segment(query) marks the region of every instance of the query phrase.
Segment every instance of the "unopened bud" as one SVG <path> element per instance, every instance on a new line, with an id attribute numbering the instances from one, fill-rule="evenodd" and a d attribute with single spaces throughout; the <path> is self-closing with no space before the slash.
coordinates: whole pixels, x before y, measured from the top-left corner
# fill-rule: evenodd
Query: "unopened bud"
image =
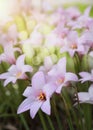
<path id="1" fill-rule="evenodd" d="M 22 40 L 26 40 L 28 37 L 28 33 L 25 29 L 24 31 L 19 32 L 19 39 Z"/>
<path id="2" fill-rule="evenodd" d="M 25 30 L 26 30 L 26 26 L 24 18 L 20 15 L 16 15 L 14 18 L 14 20 L 17 26 L 17 28 L 19 32 Z"/>

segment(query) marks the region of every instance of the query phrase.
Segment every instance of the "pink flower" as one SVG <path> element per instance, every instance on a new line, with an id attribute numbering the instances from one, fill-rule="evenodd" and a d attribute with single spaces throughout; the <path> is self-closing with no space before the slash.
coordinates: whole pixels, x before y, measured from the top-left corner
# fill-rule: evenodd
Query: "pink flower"
<path id="1" fill-rule="evenodd" d="M 67 36 L 64 40 L 64 45 L 61 49 L 60 51 L 61 53 L 66 52 L 68 52 L 72 58 L 74 56 L 75 52 L 82 53 L 80 54 L 85 53 L 85 49 L 83 45 L 81 44 L 79 44 L 78 39 L 78 35 L 76 31 L 70 31 Z"/>
<path id="2" fill-rule="evenodd" d="M 79 92 L 78 94 L 78 98 L 80 103 L 88 103 L 93 104 L 93 84 L 91 84 L 88 90 L 88 92 Z"/>
<path id="3" fill-rule="evenodd" d="M 93 70 L 91 70 L 91 73 L 87 72 L 80 72 L 79 74 L 81 77 L 80 81 L 83 83 L 83 82 L 88 81 L 92 81 L 93 83 Z"/>
<path id="4" fill-rule="evenodd" d="M 78 8 L 74 7 L 70 7 L 66 9 L 66 13 L 67 12 L 69 17 L 74 20 L 76 20 L 80 15 L 80 10 L 79 12 Z"/>
<path id="5" fill-rule="evenodd" d="M 91 20 L 90 22 L 89 20 L 87 27 L 88 29 L 85 30 L 81 36 L 79 40 L 80 40 L 80 42 L 84 44 L 84 45 L 90 47 L 88 48 L 92 47 L 93 49 L 93 20 Z"/>
<path id="6" fill-rule="evenodd" d="M 33 77 L 32 78 L 32 87 L 27 87 L 23 94 L 26 98 L 21 104 L 18 109 L 17 113 L 19 114 L 30 109 L 30 115 L 33 119 L 34 118 L 40 107 L 42 111 L 49 115 L 50 115 L 51 111 L 50 108 L 51 110 L 50 105 L 50 98 L 54 92 L 56 87 L 55 85 L 51 84 L 46 84 L 46 81 L 44 73 L 39 71 L 40 72 L 35 73 Z"/>
<path id="7" fill-rule="evenodd" d="M 1 43 L 4 48 L 5 46 L 11 44 L 15 45 L 19 43 L 17 42 L 18 34 L 17 29 L 15 24 L 14 24 L 12 25 L 8 28 L 8 29 L 7 33 L 4 33 L 2 32 L 0 39 L 1 42 L 0 45 Z"/>
<path id="8" fill-rule="evenodd" d="M 50 56 L 46 56 L 48 57 L 45 57 L 44 62 L 44 66 L 40 66 L 39 70 L 44 72 L 45 73 L 46 73 L 52 68 L 53 64 L 52 58 Z"/>
<path id="9" fill-rule="evenodd" d="M 52 68 L 48 73 L 48 77 L 49 75 L 48 79 L 50 82 L 54 82 L 57 86 L 56 92 L 59 93 L 60 93 L 63 86 L 67 86 L 69 81 L 78 81 L 78 80 L 77 76 L 73 73 L 69 72 L 66 72 L 66 58 L 61 58 L 63 59 L 60 59 L 58 63 L 52 67 Z"/>
<path id="10" fill-rule="evenodd" d="M 18 58 L 15 65 L 12 65 L 8 70 L 8 72 L 1 74 L 0 75 L 0 79 L 5 79 L 4 84 L 5 87 L 8 83 L 11 83 L 9 82 L 15 83 L 17 79 L 26 79 L 27 78 L 27 74 L 26 76 L 25 72 L 32 72 L 32 67 L 28 65 L 24 65 L 24 61 L 25 57 L 26 56 L 22 55 L 19 57 Z"/>
<path id="11" fill-rule="evenodd" d="M 39 26 L 40 27 L 39 23 L 35 28 L 33 32 L 31 33 L 29 38 L 21 42 L 23 44 L 31 44 L 33 48 L 34 47 L 38 47 L 42 45 L 43 41 L 43 36 L 38 30 Z"/>
<path id="12" fill-rule="evenodd" d="M 12 47 L 14 46 L 11 44 L 6 44 L 8 45 L 4 46 L 4 51 L 0 56 L 0 61 L 4 61 L 10 63 L 11 64 L 15 64 L 16 61 L 14 53 L 15 52 L 17 51 L 21 53 L 21 52 L 20 48 L 16 47 Z"/>
<path id="13" fill-rule="evenodd" d="M 63 39 L 58 35 L 54 32 L 51 33 L 46 36 L 45 45 L 45 47 L 51 47 L 58 46 L 59 47 L 63 45 Z"/>
<path id="14" fill-rule="evenodd" d="M 73 29 L 77 29 L 86 28 L 87 27 L 87 23 L 92 19 L 89 15 L 90 11 L 91 8 L 89 7 L 85 10 L 84 15 L 82 15 L 75 20 L 72 21 L 67 24 L 73 27 L 71 28 Z"/>

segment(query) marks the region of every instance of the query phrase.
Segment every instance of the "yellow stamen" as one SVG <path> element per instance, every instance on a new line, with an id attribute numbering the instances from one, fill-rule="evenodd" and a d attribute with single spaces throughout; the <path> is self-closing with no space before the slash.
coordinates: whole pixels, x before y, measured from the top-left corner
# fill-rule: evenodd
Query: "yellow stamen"
<path id="1" fill-rule="evenodd" d="M 64 77 L 60 78 L 59 78 L 56 83 L 59 84 L 63 83 L 65 79 Z"/>
<path id="2" fill-rule="evenodd" d="M 70 48 L 75 49 L 77 49 L 77 45 L 75 43 L 71 45 Z"/>
<path id="3" fill-rule="evenodd" d="M 17 79 L 18 78 L 23 74 L 20 72 L 18 72 L 16 75 Z"/>
<path id="4" fill-rule="evenodd" d="M 46 100 L 46 95 L 42 92 L 41 91 L 38 97 L 39 100 Z"/>

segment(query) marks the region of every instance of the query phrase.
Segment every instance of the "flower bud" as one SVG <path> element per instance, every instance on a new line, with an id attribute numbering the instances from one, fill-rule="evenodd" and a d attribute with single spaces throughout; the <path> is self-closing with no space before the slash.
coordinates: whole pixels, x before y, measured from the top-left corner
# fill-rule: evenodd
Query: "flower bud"
<path id="1" fill-rule="evenodd" d="M 32 61 L 32 64 L 37 66 L 41 64 L 42 60 L 41 56 L 40 55 L 36 55 L 38 56 L 33 57 L 31 63 Z"/>
<path id="2" fill-rule="evenodd" d="M 24 53 L 26 56 L 26 62 L 29 64 L 31 64 L 31 60 L 35 53 L 33 47 L 32 49 L 32 45 L 27 43 L 25 45 L 25 42 L 22 46 L 22 49 Z"/>
<path id="3" fill-rule="evenodd" d="M 16 24 L 17 28 L 19 32 L 25 30 L 26 30 L 26 26 L 24 18 L 20 15 L 16 15 L 14 18 L 14 20 Z"/>
<path id="4" fill-rule="evenodd" d="M 41 32 L 43 34 L 49 34 L 52 30 L 53 27 L 48 25 L 49 24 L 46 24 L 42 23 L 39 29 L 38 28 L 39 32 Z M 42 27 L 41 28 L 41 26 L 42 26 Z"/>
<path id="5" fill-rule="evenodd" d="M 22 30 L 24 31 L 19 32 L 19 39 L 22 40 L 26 40 L 28 37 L 28 32 L 26 30 Z"/>
<path id="6" fill-rule="evenodd" d="M 29 20 L 27 22 L 27 29 L 29 33 L 30 34 L 34 29 L 36 25 L 36 21 L 33 19 Z"/>
<path id="7" fill-rule="evenodd" d="M 54 54 L 50 55 L 50 56 L 54 64 L 57 63 L 58 59 L 56 55 L 57 54 Z"/>

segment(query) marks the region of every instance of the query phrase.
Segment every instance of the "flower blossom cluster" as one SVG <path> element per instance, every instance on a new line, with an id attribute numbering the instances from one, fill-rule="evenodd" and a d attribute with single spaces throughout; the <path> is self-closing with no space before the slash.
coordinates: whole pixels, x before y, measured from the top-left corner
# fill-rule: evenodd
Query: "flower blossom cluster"
<path id="1" fill-rule="evenodd" d="M 33 119 L 40 108 L 45 113 L 49 115 L 51 114 L 51 99 L 54 93 L 61 94 L 63 87 L 73 86 L 73 82 L 78 83 L 76 82 L 81 82 L 82 85 L 83 82 L 90 81 L 91 83 L 90 88 L 89 86 L 88 92 L 78 92 L 78 98 L 81 103 L 86 102 L 84 103 L 89 103 L 93 104 L 93 98 L 92 94 L 93 88 L 93 62 L 89 59 L 93 59 L 93 19 L 90 15 L 91 7 L 86 8 L 83 14 L 75 7 L 71 7 L 66 9 L 60 8 L 53 10 L 47 10 L 51 8 L 47 8 L 40 12 L 36 10 L 32 9 L 29 13 L 28 12 L 23 12 L 19 14 L 11 15 L 7 21 L 1 22 L 0 29 L 0 67 L 3 63 L 6 67 L 6 70 L 0 70 L 0 80 L 3 80 L 3 85 L 6 86 L 11 82 L 16 85 L 17 80 L 26 80 L 30 81 L 30 82 L 24 91 L 23 96 L 25 96 L 25 99 L 20 105 L 17 112 L 19 114 L 25 111 L 30 110 L 30 115 Z M 86 64 L 88 64 L 88 70 Z M 85 69 L 82 69 L 83 67 L 84 65 Z"/>

